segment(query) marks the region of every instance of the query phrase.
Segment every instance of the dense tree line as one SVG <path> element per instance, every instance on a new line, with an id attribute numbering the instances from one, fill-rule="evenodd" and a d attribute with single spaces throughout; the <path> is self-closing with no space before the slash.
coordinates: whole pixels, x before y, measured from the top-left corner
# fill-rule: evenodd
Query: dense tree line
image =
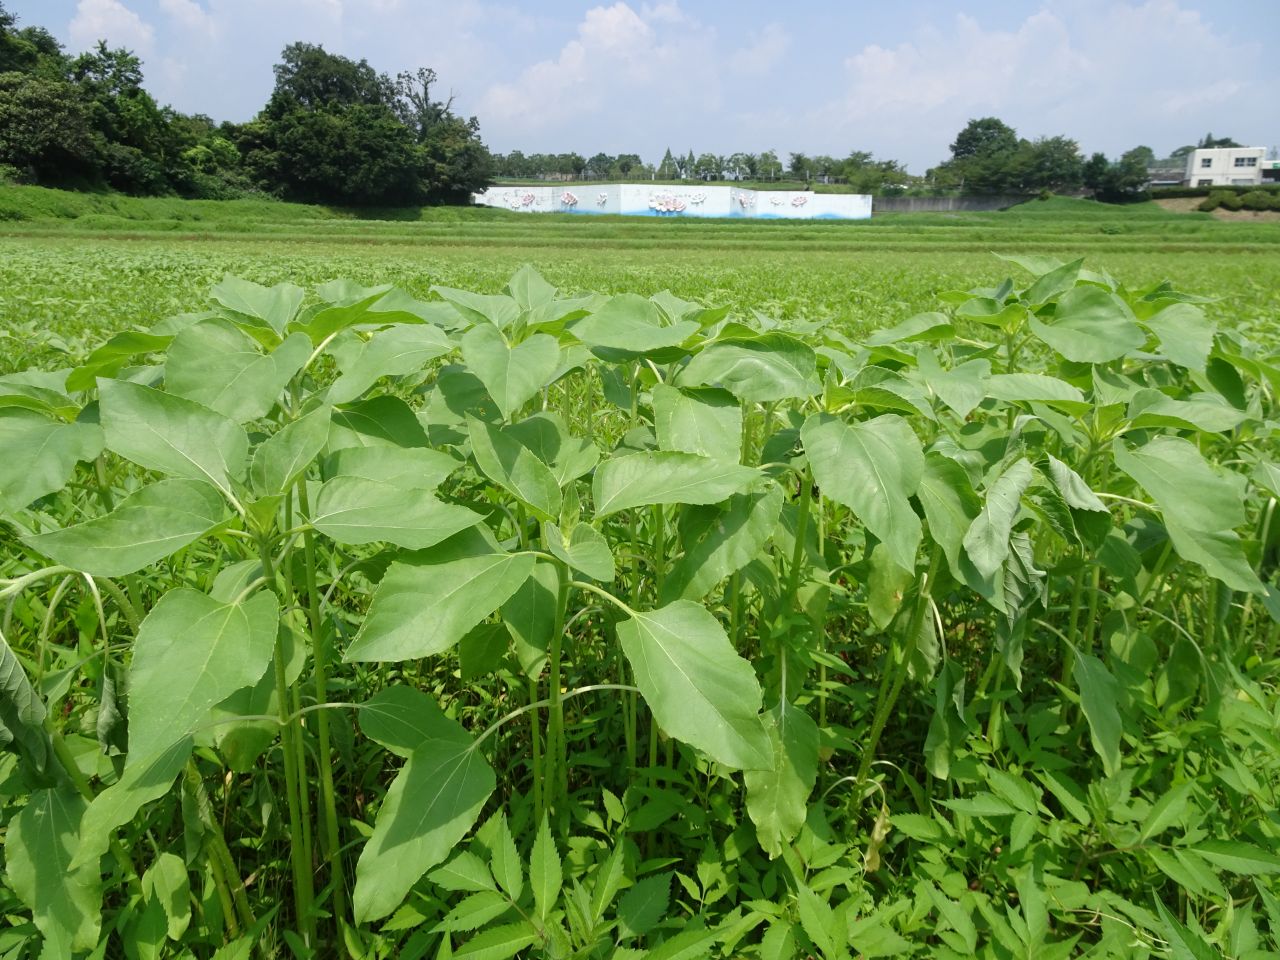
<path id="1" fill-rule="evenodd" d="M 480 139 L 477 119 L 455 115 L 451 102 L 431 98 L 436 74 L 428 68 L 392 77 L 376 72 L 365 60 L 355 61 L 300 42 L 286 47 L 275 70 L 275 87 L 264 109 L 248 123 L 216 123 L 206 115 L 186 115 L 158 104 L 143 87 L 142 62 L 131 52 L 101 43 L 92 51 L 71 57 L 48 31 L 38 26 L 21 27 L 0 3 L 0 176 L 21 181 L 74 188 L 111 188 L 130 193 L 222 198 L 260 192 L 295 200 L 347 204 L 392 205 L 464 201 L 491 179 L 491 157 Z"/>

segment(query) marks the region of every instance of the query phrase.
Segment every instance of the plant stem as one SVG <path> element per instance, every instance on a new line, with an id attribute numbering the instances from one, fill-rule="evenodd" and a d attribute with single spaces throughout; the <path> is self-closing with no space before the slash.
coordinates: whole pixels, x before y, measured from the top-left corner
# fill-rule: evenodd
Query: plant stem
<path id="1" fill-rule="evenodd" d="M 203 780 L 195 763 L 193 759 L 186 764 L 185 777 L 194 797 L 198 813 L 204 829 L 205 843 L 210 850 L 210 863 L 215 871 L 215 881 L 219 872 L 227 885 L 241 920 L 246 927 L 253 927 L 256 921 L 253 911 L 226 841 L 220 824 L 214 815 Z"/>
<path id="2" fill-rule="evenodd" d="M 562 660 L 565 618 L 570 584 L 568 568 L 557 560 L 558 589 L 550 649 L 550 704 L 546 750 L 546 779 L 545 788 L 547 806 L 553 810 L 568 797 L 567 773 L 567 748 L 565 743 L 562 692 Z"/>

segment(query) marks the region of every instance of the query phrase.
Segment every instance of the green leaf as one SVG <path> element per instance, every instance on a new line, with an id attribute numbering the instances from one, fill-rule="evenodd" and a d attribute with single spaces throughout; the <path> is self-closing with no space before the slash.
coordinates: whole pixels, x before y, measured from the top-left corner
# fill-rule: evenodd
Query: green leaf
<path id="1" fill-rule="evenodd" d="M 544 305 L 554 300 L 557 291 L 555 287 L 548 283 L 532 265 L 526 263 L 520 267 L 507 283 L 506 288 L 511 297 L 518 303 L 522 310 L 528 311 Z"/>
<path id="2" fill-rule="evenodd" d="M 1064 463 L 1058 460 L 1050 454 L 1046 454 L 1045 458 L 1047 465 L 1049 477 L 1067 505 L 1075 509 L 1093 512 L 1107 513 L 1108 509 L 1101 499 L 1095 494 L 1078 474 Z"/>
<path id="3" fill-rule="evenodd" d="M 190 922 L 191 914 L 189 881 L 186 866 L 182 858 L 172 853 L 162 852 L 157 857 L 151 868 L 147 870 L 142 879 L 143 896 L 151 897 L 159 901 L 163 908 L 167 921 L 167 933 L 169 938 L 176 941 L 181 939 Z"/>
<path id="4" fill-rule="evenodd" d="M 963 467 L 955 461 L 935 451 L 926 454 L 923 474 L 916 494 L 924 510 L 931 538 L 941 547 L 956 580 L 964 581 L 961 551 L 965 535 L 981 511 L 982 506 Z"/>
<path id="5" fill-rule="evenodd" d="M 8 885 L 31 911 L 33 920 L 45 939 L 42 957 L 71 957 L 73 953 L 92 949 L 98 942 L 102 891 L 101 880 L 96 864 L 72 865 L 72 855 L 86 803 L 70 785 L 34 791 L 9 823 L 4 846 Z"/>
<path id="6" fill-rule="evenodd" d="M 329 403 L 342 404 L 357 399 L 381 377 L 409 375 L 423 371 L 431 361 L 452 351 L 454 345 L 439 328 L 426 324 L 403 324 L 375 332 L 366 340 L 355 336 L 349 345 L 334 348 L 332 352 L 341 374 L 330 387 L 327 396 Z"/>
<path id="7" fill-rule="evenodd" d="M 563 882 L 562 861 L 549 825 L 549 818 L 545 813 L 531 851 L 529 870 L 531 887 L 538 916 L 545 921 L 557 902 Z"/>
<path id="8" fill-rule="evenodd" d="M 922 350 L 917 358 L 922 384 L 936 394 L 939 399 L 959 417 L 965 418 L 987 397 L 986 382 L 991 372 L 990 362 L 985 359 L 969 360 L 947 369 L 941 368 L 932 350 Z"/>
<path id="9" fill-rule="evenodd" d="M 23 538 L 31 548 L 61 564 L 96 576 L 115 577 L 131 573 L 164 558 L 198 539 L 225 520 L 226 504 L 214 488 L 197 480 L 175 479 L 159 481 L 137 491 L 119 503 L 111 513 L 76 525 Z"/>
<path id="10" fill-rule="evenodd" d="M 370 922 L 391 914 L 425 872 L 445 859 L 451 850 L 472 827 L 496 783 L 495 774 L 463 727 L 444 715 L 433 699 L 414 689 L 402 685 L 383 688 L 359 713 L 360 726 L 366 735 L 408 759 L 386 792 L 370 837 L 359 856 L 353 900 L 357 922 Z"/>
<path id="11" fill-rule="evenodd" d="M 1173 960 L 1218 960 L 1222 955 L 1198 934 L 1192 931 L 1174 918 L 1160 900 L 1156 900 L 1155 906 L 1165 927 L 1165 931 Z"/>
<path id="12" fill-rule="evenodd" d="M 14 511 L 24 509 L 35 500 L 62 489 L 70 479 L 78 462 L 92 460 L 102 451 L 104 444 L 103 432 L 96 424 L 60 422 L 31 411 L 14 408 L 0 410 L 0 509 Z"/>
<path id="13" fill-rule="evenodd" d="M 480 857 L 468 851 L 463 851 L 455 856 L 447 863 L 428 874 L 428 879 L 445 890 L 456 892 L 496 892 L 497 888 L 488 867 Z"/>
<path id="14" fill-rule="evenodd" d="M 350 476 L 338 476 L 324 483 L 317 496 L 310 520 L 316 530 L 339 543 L 353 545 L 385 541 L 410 549 L 428 548 L 481 521 L 481 516 L 463 507 L 445 503 L 422 490 L 409 490 L 391 483 Z"/>
<path id="15" fill-rule="evenodd" d="M 293 334 L 270 354 L 264 354 L 256 341 L 228 320 L 215 318 L 188 327 L 175 337 L 166 354 L 165 385 L 168 394 L 189 399 L 240 423 L 267 416 L 290 381 L 310 356 L 310 343 L 303 334 Z"/>
<path id="16" fill-rule="evenodd" d="M 718 503 L 731 495 L 744 492 L 760 480 L 761 474 L 752 468 L 686 453 L 646 451 L 612 458 L 597 466 L 593 482 L 593 494 L 597 518 L 638 506 L 669 503 L 706 504 Z"/>
<path id="17" fill-rule="evenodd" d="M 462 466 L 462 462 L 447 453 L 427 448 L 412 447 L 376 446 L 372 447 L 350 447 L 339 450 L 328 458 L 325 467 L 325 474 L 330 477 L 355 477 L 387 483 L 405 490 L 432 492 L 451 474 Z"/>
<path id="18" fill-rule="evenodd" d="M 157 753 L 145 758 L 131 754 L 121 777 L 95 798 L 86 810 L 79 831 L 79 842 L 71 869 L 76 869 L 85 864 L 97 865 L 99 859 L 108 849 L 112 831 L 135 818 L 142 807 L 166 794 L 192 754 L 193 740 L 188 736 L 175 740 Z"/>
<path id="19" fill-rule="evenodd" d="M 1193 444 L 1181 438 L 1159 436 L 1144 446 L 1131 450 L 1118 437 L 1111 446 L 1117 466 L 1141 485 L 1157 503 L 1175 550 L 1185 559 L 1202 565 L 1208 573 L 1235 589 L 1261 594 L 1264 589 L 1246 558 L 1241 544 L 1233 529 L 1245 523 L 1245 477 L 1229 472 L 1219 472 L 1207 463 Z"/>
<path id="20" fill-rule="evenodd" d="M 205 480 L 230 496 L 231 481 L 241 476 L 247 455 L 248 436 L 240 425 L 201 404 L 137 384 L 115 380 L 99 380 L 99 390 L 101 422 L 108 448 L 144 468 L 183 478 Z"/>
<path id="21" fill-rule="evenodd" d="M 560 528 L 553 524 L 546 524 L 548 549 L 552 554 L 572 568 L 581 572 L 591 579 L 604 583 L 612 582 L 615 576 L 615 561 L 605 536 L 588 524 L 580 522 L 574 526 L 570 536 L 566 538 Z"/>
<path id="22" fill-rule="evenodd" d="M 623 293 L 611 298 L 589 315 L 575 322 L 571 327 L 572 334 L 588 346 L 615 349 L 639 354 L 679 345 L 699 331 L 699 324 L 694 321 L 681 321 L 664 326 L 662 314 L 656 304 L 635 294 Z"/>
<path id="23" fill-rule="evenodd" d="M 1068 409 L 1085 407 L 1084 397 L 1080 390 L 1065 381 L 1054 377 L 1031 373 L 995 374 L 986 380 L 987 394 L 995 399 L 1012 402 L 1028 402 L 1037 401 L 1063 405 Z"/>
<path id="24" fill-rule="evenodd" d="M 673 935 L 660 944 L 643 955 L 644 960 L 699 960 L 710 955 L 711 951 L 719 936 L 715 928 L 685 930 Z"/>
<path id="25" fill-rule="evenodd" d="M 983 577 L 990 577 L 1001 568 L 1009 552 L 1012 528 L 1021 508 L 1021 498 L 1034 476 L 1034 469 L 1023 457 L 1007 468 L 988 490 L 985 504 L 965 535 L 963 542 L 965 552 Z"/>
<path id="26" fill-rule="evenodd" d="M 1106 363 L 1141 347 L 1146 342 L 1146 334 L 1138 325 L 1132 311 L 1119 296 L 1091 284 L 1080 284 L 1059 297 L 1052 317 L 1042 320 L 1032 313 L 1029 318 L 1030 328 L 1037 336 L 1069 361 L 1087 363 Z"/>
<path id="27" fill-rule="evenodd" d="M 1211 352 L 1216 331 L 1214 323 L 1208 321 L 1201 307 L 1188 303 L 1174 303 L 1159 311 L 1143 322 L 1156 335 L 1162 352 L 1171 361 L 1196 372 L 1204 372 Z"/>
<path id="28" fill-rule="evenodd" d="M 1004 799 L 984 790 L 969 797 L 938 801 L 944 806 L 956 812 L 967 816 L 984 817 L 1010 816 L 1019 813 L 1018 808 Z"/>
<path id="29" fill-rule="evenodd" d="M 1280 874 L 1280 855 L 1241 841 L 1208 840 L 1200 843 L 1190 849 L 1218 867 L 1234 874 L 1248 876 L 1259 876 Z"/>
<path id="30" fill-rule="evenodd" d="M 265 590 L 238 604 L 220 602 L 199 591 L 183 587 L 165 594 L 141 623 L 135 642 L 129 676 L 130 705 L 129 726 L 129 762 L 149 758 L 176 740 L 193 732 L 207 717 L 212 707 L 239 689 L 253 684 L 264 674 L 274 651 L 278 620 L 278 604 L 274 595 Z"/>
<path id="31" fill-rule="evenodd" d="M 835 960 L 849 955 L 846 945 L 847 932 L 842 931 L 837 935 L 835 913 L 827 902 L 802 882 L 797 882 L 796 892 L 799 918 L 804 931 L 826 960 Z"/>
<path id="32" fill-rule="evenodd" d="M 1145 841 L 1154 837 L 1178 823 L 1190 807 L 1190 800 L 1196 789 L 1195 781 L 1186 781 L 1161 794 L 1151 808 L 1142 825 L 1139 840 Z"/>
<path id="33" fill-rule="evenodd" d="M 1082 654 L 1076 651 L 1074 678 L 1080 694 L 1082 708 L 1089 726 L 1093 747 L 1103 762 L 1104 770 L 1109 777 L 1119 772 L 1121 764 L 1120 744 L 1123 727 L 1117 704 L 1120 699 L 1120 688 L 1118 682 L 1101 661 L 1092 655 Z"/>
<path id="34" fill-rule="evenodd" d="M 506 895 L 491 891 L 483 891 L 471 895 L 461 900 L 432 928 L 430 932 L 463 932 L 478 929 L 498 917 L 512 910 L 511 901 Z"/>
<path id="35" fill-rule="evenodd" d="M 727 391 L 706 388 L 683 390 L 660 383 L 652 389 L 656 433 L 660 449 L 696 454 L 733 463 L 739 462 L 741 452 L 742 412 L 737 400 Z"/>
<path id="36" fill-rule="evenodd" d="M 950 339 L 954 334 L 954 327 L 947 315 L 936 312 L 928 312 L 915 315 L 893 327 L 875 332 L 863 342 L 868 346 L 876 346 L 907 342 L 914 342 Z"/>
<path id="37" fill-rule="evenodd" d="M 1084 260 L 1081 258 L 1061 265 L 1043 274 L 1023 294 L 1023 300 L 1034 306 L 1038 306 L 1058 297 L 1075 286 L 1080 274 Z"/>
<path id="38" fill-rule="evenodd" d="M 667 909 L 670 895 L 671 873 L 667 872 L 641 879 L 624 894 L 618 906 L 619 932 L 624 937 L 634 937 L 646 935 L 661 921 Z"/>
<path id="39" fill-rule="evenodd" d="M 486 295 L 435 285 L 430 291 L 440 296 L 457 310 L 462 317 L 474 324 L 491 323 L 500 330 L 504 329 L 520 317 L 520 306 L 511 296 L 501 295 Z"/>
<path id="40" fill-rule="evenodd" d="M 504 813 L 499 811 L 497 825 L 491 844 L 492 872 L 502 890 L 506 892 L 512 901 L 519 901 L 523 892 L 524 882 L 522 863 Z"/>
<path id="41" fill-rule="evenodd" d="M 162 351 L 172 340 L 173 336 L 133 331 L 124 331 L 114 335 L 104 344 L 92 351 L 83 365 L 72 370 L 66 377 L 65 390 L 73 392 L 89 390 L 95 386 L 98 377 L 113 377 L 128 364 L 129 360 L 136 355 Z"/>
<path id="42" fill-rule="evenodd" d="M 549 467 L 559 486 L 563 488 L 571 481 L 589 472 L 599 460 L 599 450 L 591 440 L 571 435 L 558 415 L 543 411 L 502 429 L 504 433 L 518 441 L 532 452 L 541 462 Z"/>
<path id="43" fill-rule="evenodd" d="M 536 559 L 531 555 L 497 553 L 433 561 L 432 550 L 416 557 L 392 564 L 377 587 L 364 622 L 343 657 L 347 662 L 370 661 L 397 661 L 434 655 L 447 651 L 472 628 L 506 601 L 531 575 Z"/>
<path id="44" fill-rule="evenodd" d="M 779 856 L 784 846 L 798 835 L 807 817 L 807 801 L 816 780 L 818 766 L 820 737 L 818 727 L 806 712 L 781 699 L 763 715 L 773 755 L 773 769 L 749 770 L 743 775 L 747 791 L 747 807 L 761 847 L 772 858 Z"/>
<path id="45" fill-rule="evenodd" d="M 709 345 L 699 352 L 679 374 L 680 386 L 710 385 L 724 387 L 745 403 L 760 403 L 790 398 L 806 398 L 817 394 L 821 388 L 816 371 L 816 356 L 812 348 L 795 338 L 779 332 L 771 332 L 759 336 L 725 338 Z"/>
<path id="46" fill-rule="evenodd" d="M 321 407 L 288 424 L 265 441 L 256 449 L 249 470 L 249 482 L 256 492 L 264 496 L 282 493 L 302 474 L 323 449 L 328 439 L 332 410 L 327 407 Z"/>
<path id="47" fill-rule="evenodd" d="M 227 274 L 222 281 L 213 288 L 210 295 L 215 301 L 244 318 L 282 335 L 286 326 L 297 313 L 305 294 L 303 289 L 291 283 L 282 283 L 269 288 Z"/>
<path id="48" fill-rule="evenodd" d="M 543 520 L 553 520 L 559 516 L 562 499 L 561 490 L 549 467 L 505 429 L 470 417 L 468 425 L 473 454 L 482 473 L 526 504 Z"/>
<path id="49" fill-rule="evenodd" d="M 509 419 L 548 383 L 558 367 L 561 349 L 554 338 L 545 334 L 536 334 L 510 348 L 502 333 L 494 326 L 483 324 L 474 327 L 463 336 L 461 344 L 463 357 L 470 371 L 479 378 L 505 418 Z"/>
<path id="50" fill-rule="evenodd" d="M 45 774 L 52 758 L 52 745 L 44 724 L 47 713 L 44 703 L 31 684 L 21 664 L 4 636 L 0 632 L 0 747 L 14 749 L 41 777 Z"/>
<path id="51" fill-rule="evenodd" d="M 388 446 L 408 448 L 424 448 L 430 446 L 424 428 L 406 402 L 398 397 L 389 395 L 379 395 L 366 400 L 359 401 L 334 409 L 328 447 L 332 452 L 346 448 Z"/>
<path id="52" fill-rule="evenodd" d="M 548 649 L 555 630 L 557 601 L 560 584 L 559 572 L 552 563 L 536 563 L 528 579 L 501 606 L 503 625 L 514 643 L 516 655 L 527 676 L 536 677 L 545 663 Z"/>
<path id="53" fill-rule="evenodd" d="M 453 955 L 456 960 L 508 960 L 538 940 L 538 931 L 529 921 L 520 921 L 489 929 L 477 935 L 455 951 Z"/>
<path id="54" fill-rule="evenodd" d="M 847 423 L 830 415 L 817 414 L 807 418 L 801 430 L 801 438 L 815 478 L 824 496 L 851 509 L 866 528 L 885 544 L 895 562 L 905 570 L 913 570 L 921 535 L 921 524 L 909 500 L 918 488 L 924 469 L 924 454 L 918 439 L 905 419 L 891 413 L 866 421 Z"/>
<path id="55" fill-rule="evenodd" d="M 670 569 L 663 583 L 660 600 L 664 603 L 677 599 L 699 600 L 725 578 L 744 567 L 758 556 L 775 531 L 781 516 L 783 491 L 776 483 L 770 483 L 763 491 L 732 496 L 722 504 L 692 509 L 682 527 L 680 535 L 686 551 Z"/>
<path id="56" fill-rule="evenodd" d="M 769 769 L 773 762 L 772 749 L 760 716 L 761 692 L 752 666 L 738 655 L 718 621 L 703 606 L 682 599 L 652 612 L 637 612 L 617 625 L 617 634 L 634 675 L 636 683 L 662 729 L 670 735 L 692 745 L 723 764 L 740 769 Z"/>
<path id="57" fill-rule="evenodd" d="M 1198 430 L 1210 433 L 1230 431 L 1252 417 L 1248 414 L 1237 409 L 1215 394 L 1197 394 L 1183 400 L 1174 399 L 1154 390 L 1143 390 L 1136 395 L 1129 411 L 1132 427 L 1170 427 L 1181 430 Z"/>

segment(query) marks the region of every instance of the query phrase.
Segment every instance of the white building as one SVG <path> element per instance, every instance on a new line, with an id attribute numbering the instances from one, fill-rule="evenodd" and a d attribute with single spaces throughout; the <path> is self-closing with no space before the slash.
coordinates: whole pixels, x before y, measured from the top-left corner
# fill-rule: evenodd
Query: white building
<path id="1" fill-rule="evenodd" d="M 1194 149 L 1187 157 L 1185 184 L 1192 187 L 1209 187 L 1239 185 L 1246 186 L 1260 185 L 1263 181 L 1262 174 L 1267 150 L 1263 147 L 1235 147 L 1231 148 Z"/>

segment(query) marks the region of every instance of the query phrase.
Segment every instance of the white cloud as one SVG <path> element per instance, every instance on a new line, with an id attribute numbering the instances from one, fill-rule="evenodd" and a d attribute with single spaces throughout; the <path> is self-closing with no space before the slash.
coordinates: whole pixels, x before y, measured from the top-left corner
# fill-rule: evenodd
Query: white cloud
<path id="1" fill-rule="evenodd" d="M 729 58 L 729 67 L 735 73 L 746 76 L 761 76 L 769 73 L 783 58 L 791 46 L 791 37 L 782 25 L 777 23 L 770 23 L 752 34 L 749 44 L 735 51 Z"/>
<path id="2" fill-rule="evenodd" d="M 719 108 L 720 83 L 715 31 L 686 15 L 675 2 L 637 9 L 622 1 L 589 9 L 554 58 L 541 60 L 522 70 L 517 79 L 491 84 L 481 100 L 479 115 L 490 130 L 500 129 L 505 140 L 530 143 L 526 149 L 594 149 L 613 150 L 643 148 L 668 136 L 675 142 L 705 140 L 706 114 Z"/>
<path id="3" fill-rule="evenodd" d="M 184 29 L 208 34 L 217 31 L 221 25 L 194 0 L 159 0 L 160 9 Z"/>
<path id="4" fill-rule="evenodd" d="M 80 0 L 69 26 L 70 45 L 75 49 L 84 50 L 91 48 L 100 40 L 106 40 L 111 47 L 124 47 L 143 55 L 151 51 L 154 39 L 154 28 L 137 14 L 118 0 Z"/>
<path id="5" fill-rule="evenodd" d="M 986 29 L 973 17 L 958 13 L 947 26 L 922 28 L 908 41 L 889 47 L 869 43 L 845 59 L 845 93 L 798 120 L 805 128 L 823 124 L 886 155 L 904 157 L 918 170 L 945 157 L 939 133 L 955 135 L 970 118 L 996 114 L 1028 137 L 1063 133 L 1079 140 L 1086 151 L 1101 150 L 1113 155 L 1144 141 L 1161 154 L 1209 129 L 1236 127 L 1224 110 L 1243 90 L 1241 81 L 1258 74 L 1262 67 L 1259 46 L 1231 42 L 1195 11 L 1174 0 L 1128 3 L 1099 0 L 1053 1 L 1011 28 Z"/>

